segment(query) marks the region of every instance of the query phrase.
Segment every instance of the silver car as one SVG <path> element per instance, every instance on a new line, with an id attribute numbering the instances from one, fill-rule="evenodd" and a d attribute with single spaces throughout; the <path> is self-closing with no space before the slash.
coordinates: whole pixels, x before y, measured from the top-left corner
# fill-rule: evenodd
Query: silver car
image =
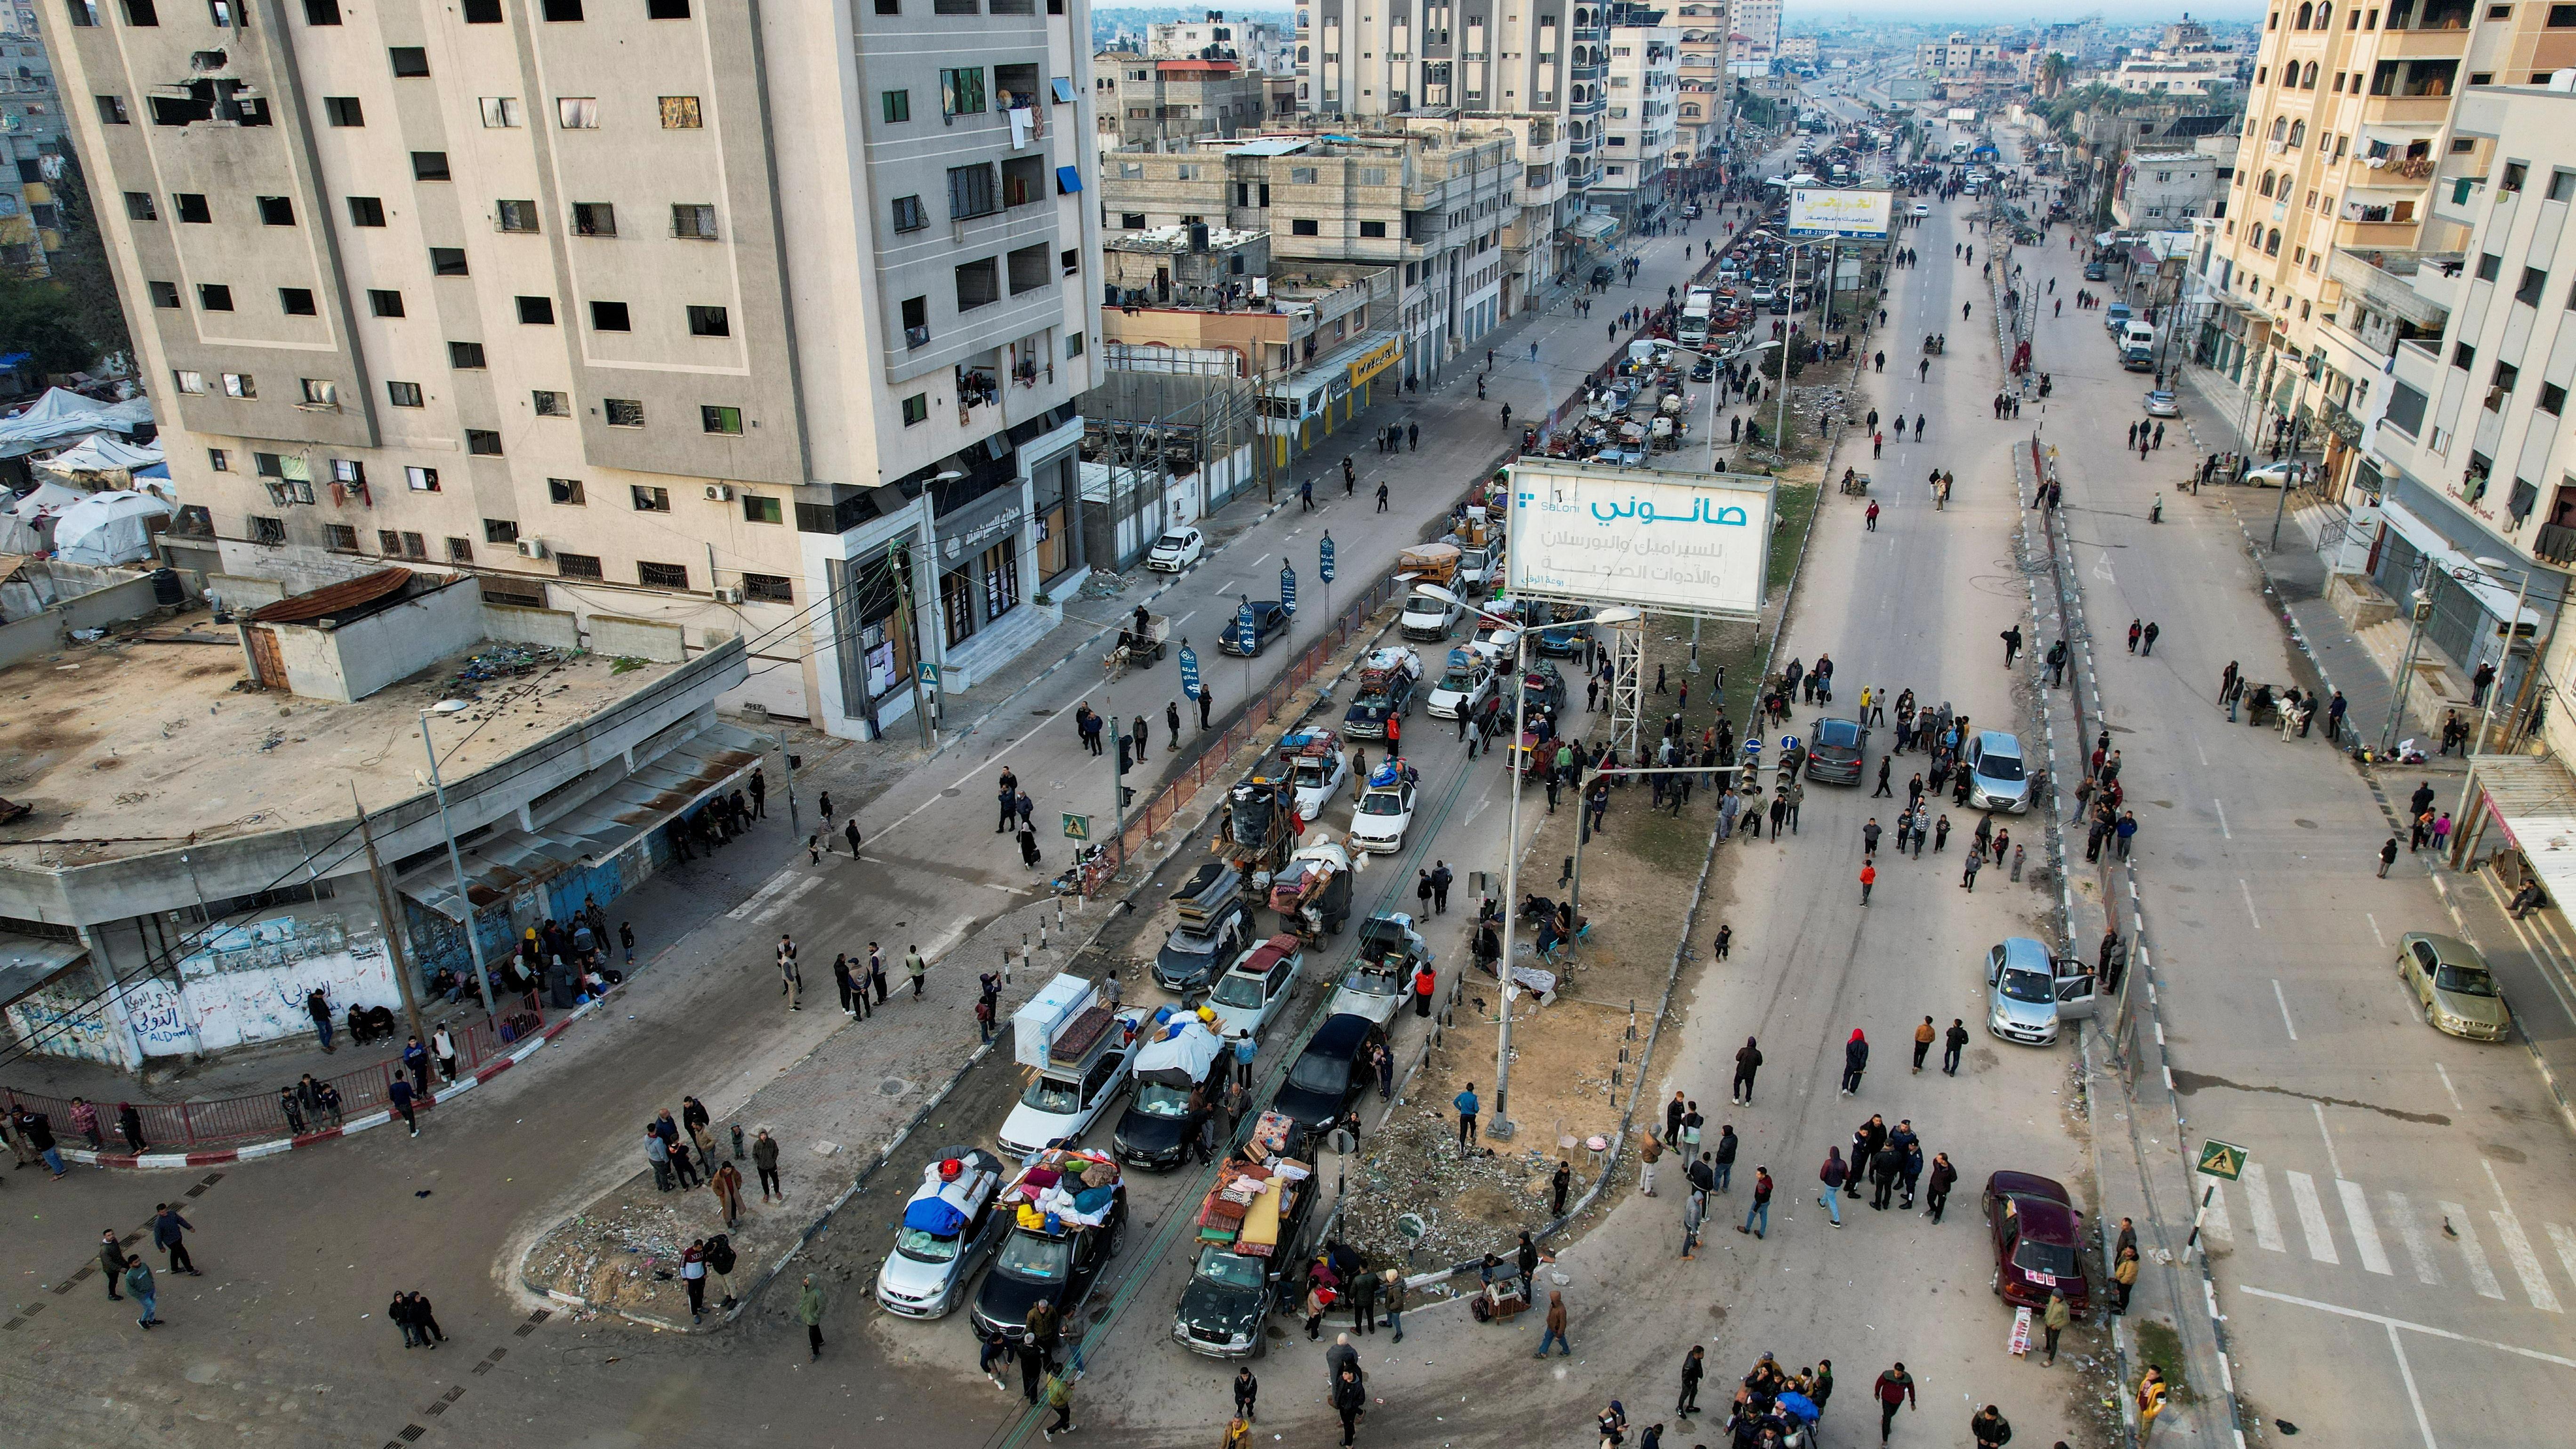
<path id="1" fill-rule="evenodd" d="M 995 1210 L 994 1199 L 1004 1179 L 1001 1160 L 985 1149 L 961 1145 L 944 1148 L 924 1166 L 920 1182 L 900 1218 L 895 1246 L 880 1266 L 874 1293 L 883 1308 L 898 1315 L 926 1319 L 942 1317 L 963 1301 L 968 1282 L 993 1252 L 1012 1221 L 1007 1213 Z M 953 1178 L 942 1171 L 950 1161 L 959 1165 Z"/>
<path id="2" fill-rule="evenodd" d="M 1970 777 L 1968 804 L 1975 808 L 2016 813 L 2027 811 L 2030 805 L 2030 781 L 2022 748 L 2016 736 L 2004 731 L 1980 731 L 1970 739 L 1965 761 Z"/>
<path id="3" fill-rule="evenodd" d="M 2096 997 L 2095 978 L 2080 960 L 2059 961 L 2036 939 L 2014 937 L 1990 949 L 1985 969 L 1990 1001 L 1988 1028 L 1993 1035 L 2022 1044 L 2049 1045 L 2059 1039 L 2061 1022 L 2092 1016 Z"/>

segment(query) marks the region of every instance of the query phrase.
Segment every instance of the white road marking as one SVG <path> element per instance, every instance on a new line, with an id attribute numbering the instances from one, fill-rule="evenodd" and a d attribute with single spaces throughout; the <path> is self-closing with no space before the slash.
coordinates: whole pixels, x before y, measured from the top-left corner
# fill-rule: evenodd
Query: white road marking
<path id="1" fill-rule="evenodd" d="M 2202 1223 L 2204 1234 L 2215 1239 L 2234 1242 L 2232 1221 L 2228 1211 L 2225 1191 L 2213 1179 L 2212 1186 L 2217 1190 L 2210 1192 Z"/>
<path id="2" fill-rule="evenodd" d="M 2563 1312 L 2561 1304 L 2545 1275 L 2539 1257 L 2517 1218 L 2507 1211 L 2491 1211 L 2490 1217 L 2498 1232 L 2518 1277 L 2535 1308 L 2552 1313 Z"/>
<path id="3" fill-rule="evenodd" d="M 2285 1174 L 2311 1258 L 2321 1263 L 2336 1264 L 2340 1261 L 2313 1179 L 2306 1173 L 2286 1170 Z"/>
<path id="4" fill-rule="evenodd" d="M 2368 1208 L 2365 1194 L 2358 1183 L 2338 1177 L 2336 1184 L 2361 1263 L 2370 1272 L 2390 1276 L 2393 1271 Z"/>
<path id="5" fill-rule="evenodd" d="M 2464 1106 L 2443 1065 L 2436 1061 L 2436 1071 L 2456 1111 L 2465 1111 Z"/>
<path id="6" fill-rule="evenodd" d="M 2571 1280 L 2576 1280 L 2576 1235 L 2567 1228 L 2555 1223 L 2547 1223 L 2546 1229 L 2563 1268 Z"/>
<path id="7" fill-rule="evenodd" d="M 761 910 L 754 919 L 765 922 L 775 918 L 795 902 L 822 885 L 823 877 L 819 875 L 807 875 L 791 888 Z"/>
<path id="8" fill-rule="evenodd" d="M 1215 591 L 1219 596 L 1234 591 L 1236 581 L 1229 579 L 1225 584 L 1219 586 Z"/>
<path id="9" fill-rule="evenodd" d="M 2474 1224 L 2465 1207 L 2454 1202 L 2444 1201 L 2438 1204 L 2448 1224 L 2456 1233 L 2459 1246 L 2470 1273 L 2473 1286 L 2481 1296 L 2502 1300 L 2505 1295 L 2489 1264 L 2486 1254 L 2474 1231 Z"/>
<path id="10" fill-rule="evenodd" d="M 2249 1163 L 2244 1169 L 2239 1183 L 2247 1193 L 2249 1213 L 2258 1247 L 2277 1252 L 2286 1251 L 2278 1217 L 2269 1192 L 2267 1172 L 2261 1164 Z"/>
<path id="11" fill-rule="evenodd" d="M 2290 1039 L 2295 1042 L 2298 1038 L 2281 985 L 2277 979 L 2273 979 L 2272 983 L 2286 1031 Z"/>
<path id="12" fill-rule="evenodd" d="M 2221 829 L 2223 838 L 2232 840 L 2232 833 L 2229 827 L 2223 806 L 2223 800 L 2213 800 Z"/>
<path id="13" fill-rule="evenodd" d="M 2238 1290 L 2253 1296 L 2380 1324 L 2451 1341 L 2473 1345 L 2576 1370 L 2576 1359 L 2495 1341 L 2481 1339 L 2448 1330 L 2365 1311 L 2259 1288 L 2248 1285 Z"/>
<path id="14" fill-rule="evenodd" d="M 2321 1103 L 2311 1103 L 2334 1176 L 2339 1179 L 2343 1177 L 2335 1147 L 2325 1119 Z"/>
<path id="15" fill-rule="evenodd" d="M 2375 919 L 2375 915 L 2365 912 L 2365 919 L 2373 933 L 2375 942 L 2383 951 L 2385 947 L 2385 938 Z"/>
<path id="16" fill-rule="evenodd" d="M 2244 878 L 2240 878 L 2239 883 L 2241 892 L 2254 928 L 2258 930 L 2262 929 L 2249 886 Z"/>
<path id="17" fill-rule="evenodd" d="M 1172 621 L 1172 626 L 1175 630 L 1195 616 L 1196 609 L 1177 618 Z"/>
<path id="18" fill-rule="evenodd" d="M 2438 1449 L 2420 1393 L 2395 1325 L 2389 1323 L 2385 1328 L 2412 1408 L 2426 1449 Z"/>
<path id="19" fill-rule="evenodd" d="M 2432 1255 L 2426 1235 L 2408 1199 L 2402 1193 L 2384 1192 L 2383 1197 L 2420 1282 L 2429 1286 L 2440 1286 L 2444 1280 Z"/>
<path id="20" fill-rule="evenodd" d="M 773 897 L 801 878 L 793 872 L 783 871 L 748 898 L 726 913 L 728 919 L 739 921 L 746 919 L 766 904 Z"/>

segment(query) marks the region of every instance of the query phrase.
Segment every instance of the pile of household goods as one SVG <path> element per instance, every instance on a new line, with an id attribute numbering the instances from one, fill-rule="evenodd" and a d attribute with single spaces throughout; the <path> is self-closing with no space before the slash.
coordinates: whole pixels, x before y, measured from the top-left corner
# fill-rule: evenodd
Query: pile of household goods
<path id="1" fill-rule="evenodd" d="M 1265 1112 L 1256 1123 L 1250 1139 L 1220 1171 L 1195 1220 L 1199 1242 L 1220 1245 L 1250 1257 L 1269 1257 L 1277 1251 L 1282 1221 L 1291 1218 L 1297 1195 L 1311 1176 L 1310 1165 L 1285 1155 L 1288 1144 L 1299 1134 L 1295 1122 L 1275 1112 Z"/>
<path id="2" fill-rule="evenodd" d="M 1018 1227 L 1054 1234 L 1069 1225 L 1101 1226 L 1114 1203 L 1120 1174 L 1115 1161 L 1105 1153 L 1073 1149 L 1048 1148 L 1034 1155 L 999 1200 L 1013 1212 Z"/>

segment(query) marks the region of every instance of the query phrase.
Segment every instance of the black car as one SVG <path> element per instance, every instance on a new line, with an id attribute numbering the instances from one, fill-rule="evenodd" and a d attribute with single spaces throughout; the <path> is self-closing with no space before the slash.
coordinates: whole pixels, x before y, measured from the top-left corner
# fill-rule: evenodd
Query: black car
<path id="1" fill-rule="evenodd" d="M 2082 275 L 2085 280 L 2098 282 L 2108 280 L 2108 268 L 2103 262 L 2087 262 L 2082 269 Z"/>
<path id="2" fill-rule="evenodd" d="M 1228 901 L 1201 922 L 1178 922 L 1158 952 L 1151 970 L 1155 984 L 1183 998 L 1206 989 L 1245 948 L 1248 929 L 1242 904 Z"/>
<path id="3" fill-rule="evenodd" d="M 1071 1323 L 1110 1260 L 1122 1249 L 1128 1204 L 1122 1182 L 1106 1220 L 1098 1228 L 1075 1226 L 1056 1233 L 1015 1226 L 1003 1241 L 975 1299 L 972 1320 L 979 1330 L 1016 1332 L 1025 1327 L 1031 1307 L 1043 1300 L 1055 1309 L 1058 1323 Z"/>
<path id="4" fill-rule="evenodd" d="M 1305 1045 L 1275 1095 L 1270 1107 L 1309 1131 L 1323 1130 L 1346 1115 L 1350 1106 L 1373 1081 L 1375 1073 L 1369 1061 L 1371 1045 L 1385 1037 L 1382 1028 L 1364 1016 L 1344 1013 L 1330 1016 Z"/>
<path id="5" fill-rule="evenodd" d="M 1594 266 L 1590 279 L 1592 285 L 1596 287 L 1608 286 L 1614 279 L 1616 273 L 1611 265 L 1605 263 Z"/>
<path id="6" fill-rule="evenodd" d="M 1562 712 L 1567 698 L 1566 685 L 1561 672 L 1554 664 L 1542 661 L 1533 664 L 1523 672 L 1524 711 L 1529 717 L 1536 717 L 1543 709 L 1552 708 Z"/>
<path id="7" fill-rule="evenodd" d="M 1160 1083 L 1139 1083 L 1135 1086 L 1128 1105 L 1112 1133 L 1111 1150 L 1120 1162 L 1148 1171 L 1169 1171 L 1182 1166 L 1188 1155 L 1190 1133 L 1188 1119 L 1191 1089 Z"/>
<path id="8" fill-rule="evenodd" d="M 1294 1301 L 1308 1250 L 1306 1232 L 1313 1203 L 1321 1196 L 1312 1180 L 1302 1184 L 1280 1222 L 1276 1249 L 1266 1257 L 1237 1252 L 1229 1244 L 1203 1244 L 1175 1313 L 1171 1336 L 1185 1349 L 1206 1356 L 1233 1360 L 1266 1354 L 1266 1319 L 1284 1301 Z"/>
<path id="9" fill-rule="evenodd" d="M 1810 749 L 1805 766 L 1807 777 L 1822 783 L 1858 784 L 1862 781 L 1868 742 L 1868 730 L 1855 720 L 1828 718 L 1816 721 L 1812 729 Z"/>
<path id="10" fill-rule="evenodd" d="M 1291 621 L 1289 614 L 1277 600 L 1250 602 L 1254 623 L 1254 638 L 1252 648 L 1244 649 L 1239 614 L 1228 618 L 1219 639 L 1221 652 L 1247 657 L 1260 655 L 1274 638 L 1286 634 Z"/>

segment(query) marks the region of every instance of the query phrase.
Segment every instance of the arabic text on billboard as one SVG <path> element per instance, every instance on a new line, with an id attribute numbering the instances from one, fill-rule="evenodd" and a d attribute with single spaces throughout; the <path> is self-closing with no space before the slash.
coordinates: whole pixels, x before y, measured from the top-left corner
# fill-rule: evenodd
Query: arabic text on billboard
<path id="1" fill-rule="evenodd" d="M 1803 186 L 1790 191 L 1788 231 L 1794 236 L 1809 237 L 1832 236 L 1876 240 L 1888 238 L 1892 214 L 1892 192 L 1883 190 L 1850 190 Z"/>
<path id="2" fill-rule="evenodd" d="M 1646 608 L 1711 617 L 1755 617 L 1761 609 L 1773 510 L 1773 485 L 1769 478 L 1524 462 L 1511 468 L 1507 588 L 1516 596 L 1630 604 Z"/>

